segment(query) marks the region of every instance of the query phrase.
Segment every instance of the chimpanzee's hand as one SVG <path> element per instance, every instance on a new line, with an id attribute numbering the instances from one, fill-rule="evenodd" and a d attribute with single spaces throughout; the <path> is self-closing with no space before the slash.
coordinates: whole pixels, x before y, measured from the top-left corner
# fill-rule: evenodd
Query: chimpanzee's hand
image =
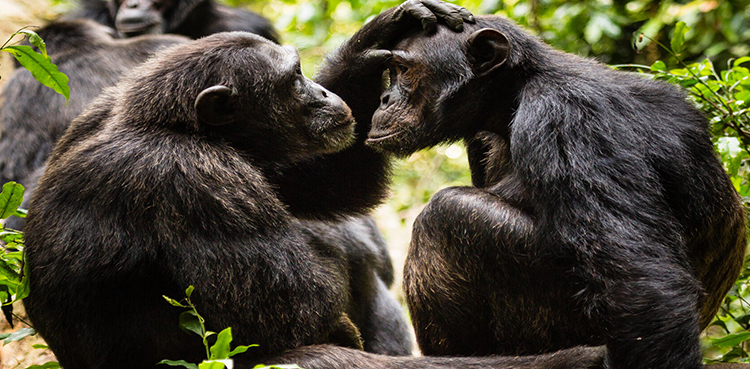
<path id="1" fill-rule="evenodd" d="M 386 62 L 391 58 L 391 49 L 410 32 L 423 30 L 429 33 L 436 30 L 438 23 L 443 22 L 451 29 L 458 32 L 463 30 L 465 22 L 474 23 L 474 17 L 469 11 L 459 6 L 438 0 L 408 0 L 399 6 L 386 10 L 367 23 L 336 51 L 328 55 L 325 63 L 316 80 L 327 88 L 340 95 L 350 106 L 357 105 L 360 100 L 377 102 L 380 94 L 381 73 L 385 67 Z"/>
<path id="2" fill-rule="evenodd" d="M 448 27 L 457 32 L 463 31 L 464 22 L 474 23 L 474 16 L 465 8 L 439 0 L 408 0 L 397 7 L 387 10 L 371 22 L 364 26 L 362 30 L 374 37 L 374 44 L 369 45 L 373 48 L 390 49 L 405 35 L 420 27 L 429 33 L 435 32 L 439 21 L 443 21 Z"/>
<path id="3" fill-rule="evenodd" d="M 356 69 L 361 72 L 374 71 L 390 57 L 390 51 L 408 32 L 421 28 L 428 32 L 434 32 L 441 21 L 454 31 L 461 32 L 464 27 L 464 22 L 474 23 L 474 16 L 465 8 L 438 0 L 408 0 L 398 6 L 385 11 L 363 26 L 348 42 L 340 51 L 341 55 L 355 59 L 345 65 L 351 70 Z"/>
<path id="4" fill-rule="evenodd" d="M 452 29 L 459 32 L 463 31 L 463 22 L 475 23 L 474 16 L 466 9 L 457 5 L 437 0 L 407 0 L 396 8 L 392 15 L 391 21 L 398 24 L 408 20 L 406 18 L 414 18 L 420 21 L 423 29 L 429 32 L 433 32 L 437 26 L 438 19 L 442 20 Z"/>

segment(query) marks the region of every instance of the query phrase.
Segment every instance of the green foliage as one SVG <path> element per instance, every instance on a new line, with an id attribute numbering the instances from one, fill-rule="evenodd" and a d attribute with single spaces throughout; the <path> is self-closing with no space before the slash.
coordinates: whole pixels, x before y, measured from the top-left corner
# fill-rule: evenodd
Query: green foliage
<path id="1" fill-rule="evenodd" d="M 11 333 L 7 333 L 0 335 L 0 339 L 3 339 L 3 346 L 9 343 L 18 341 L 28 336 L 37 334 L 33 328 L 23 328 Z"/>
<path id="2" fill-rule="evenodd" d="M 2 310 L 7 320 L 12 323 L 12 303 L 23 298 L 28 295 L 28 278 L 23 277 L 29 272 L 24 268 L 23 255 L 24 241 L 22 232 L 2 227 L 0 231 L 0 239 L 5 244 L 0 246 L 0 303 L 2 303 Z M 14 182 L 9 182 L 3 185 L 0 195 L 0 219 L 6 219 L 11 216 L 25 217 L 25 211 L 17 209 L 21 205 L 24 190 L 23 186 Z M 4 339 L 8 342 L 9 337 L 0 335 L 0 339 Z"/>
<path id="3" fill-rule="evenodd" d="M 34 31 L 23 29 L 11 35 L 9 39 L 0 47 L 0 51 L 4 51 L 9 53 L 14 56 L 19 63 L 31 73 L 34 78 L 42 84 L 52 89 L 66 98 L 66 105 L 69 100 L 70 91 L 68 85 L 68 78 L 64 73 L 60 72 L 55 64 L 53 64 L 50 58 L 47 54 L 45 42 Z M 17 35 L 28 36 L 29 42 L 40 50 L 40 53 L 35 52 L 32 47 L 24 45 L 7 45 Z"/>
<path id="4" fill-rule="evenodd" d="M 186 297 L 182 302 L 163 295 L 164 299 L 173 306 L 188 309 L 179 316 L 179 324 L 183 331 L 196 334 L 202 338 L 206 353 L 207 360 L 197 364 L 189 363 L 183 360 L 162 360 L 157 364 L 165 364 L 171 366 L 181 366 L 190 369 L 233 369 L 233 364 L 232 357 L 245 352 L 252 347 L 256 347 L 259 345 L 238 346 L 231 350 L 232 335 L 230 326 L 226 328 L 217 334 L 214 332 L 206 330 L 205 323 L 205 319 L 199 314 L 195 305 L 190 299 L 194 290 L 194 286 L 189 286 L 186 290 Z M 257 365 L 253 369 L 302 369 L 295 365 Z M 214 340 L 213 344 L 210 342 L 210 338 Z"/>
<path id="5" fill-rule="evenodd" d="M 750 304 L 748 300 L 750 296 L 750 258 L 746 257 L 744 270 L 724 301 L 716 318 L 707 330 L 704 341 L 705 359 L 707 363 L 720 362 L 750 362 L 750 355 L 748 351 L 748 340 L 750 340 Z"/>
<path id="6" fill-rule="evenodd" d="M 633 34 L 643 33 L 653 40 L 664 42 L 670 38 L 670 34 L 677 31 L 676 25 L 681 20 L 695 29 L 693 35 L 695 41 L 685 50 L 684 61 L 710 57 L 723 62 L 730 58 L 745 55 L 750 51 L 748 44 L 750 40 L 750 14 L 747 2 L 737 1 L 702 0 L 685 1 L 631 0 L 627 1 L 609 0 L 492 0 L 481 1 L 480 11 L 505 15 L 524 25 L 557 48 L 581 55 L 594 56 L 607 63 L 650 63 L 663 57 L 658 47 L 647 47 L 648 42 L 637 45 L 643 51 L 637 55 L 631 46 Z"/>
<path id="7" fill-rule="evenodd" d="M 24 262 L 24 244 L 23 233 L 19 231 L 2 227 L 0 231 L 0 240 L 4 243 L 0 247 L 0 303 L 2 303 L 2 310 L 6 320 L 13 326 L 13 303 L 28 296 L 29 288 L 28 268 Z M 8 182 L 3 185 L 0 195 L 0 219 L 6 219 L 12 216 L 24 218 L 27 213 L 23 210 L 18 208 L 21 204 L 23 199 L 24 187 L 14 182 Z M 35 335 L 36 331 L 32 328 L 22 328 L 14 332 L 0 334 L 0 340 L 3 340 L 3 345 L 20 340 L 28 336 Z M 35 366 L 28 369 L 59 368 L 59 364 L 52 361 L 41 366 Z"/>
<path id="8" fill-rule="evenodd" d="M 57 362 L 51 361 L 41 365 L 33 365 L 28 367 L 27 369 L 56 369 L 61 368 L 60 364 Z"/>

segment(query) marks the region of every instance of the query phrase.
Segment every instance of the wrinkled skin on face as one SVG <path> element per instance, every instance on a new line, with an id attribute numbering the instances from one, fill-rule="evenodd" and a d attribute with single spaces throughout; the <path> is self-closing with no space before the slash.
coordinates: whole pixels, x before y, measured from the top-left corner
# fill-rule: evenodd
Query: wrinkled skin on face
<path id="1" fill-rule="evenodd" d="M 383 92 L 380 98 L 381 102 L 372 119 L 372 127 L 369 133 L 367 144 L 374 147 L 400 155 L 407 155 L 420 149 L 432 146 L 446 139 L 446 133 L 450 136 L 452 131 L 451 120 L 467 121 L 466 109 L 448 110 L 449 105 L 455 105 L 449 100 L 461 98 L 460 94 L 471 77 L 471 71 L 461 49 L 461 43 L 456 40 L 455 33 L 441 26 L 436 34 L 428 37 L 422 32 L 416 33 L 400 42 L 392 51 L 386 69 L 383 74 Z M 435 53 L 436 49 L 450 52 Z M 452 37 L 440 37 L 450 33 Z M 451 46 L 446 46 L 444 42 L 449 42 Z"/>
<path id="2" fill-rule="evenodd" d="M 507 41 L 501 33 L 467 24 L 467 31 L 456 33 L 444 27 L 439 27 L 436 33 L 418 32 L 406 37 L 391 50 L 386 70 L 383 75 L 383 92 L 380 98 L 380 105 L 373 117 L 367 143 L 371 146 L 403 156 L 440 143 L 470 138 L 483 129 L 488 117 L 507 110 L 505 106 L 485 97 L 485 91 L 492 86 L 487 80 L 506 60 L 508 53 Z"/>

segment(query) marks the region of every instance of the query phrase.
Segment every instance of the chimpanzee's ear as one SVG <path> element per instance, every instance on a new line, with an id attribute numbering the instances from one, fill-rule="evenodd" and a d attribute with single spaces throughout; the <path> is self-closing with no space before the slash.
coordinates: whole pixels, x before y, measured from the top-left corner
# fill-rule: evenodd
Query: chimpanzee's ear
<path id="1" fill-rule="evenodd" d="M 509 55 L 510 49 L 510 45 L 506 36 L 502 33 L 494 29 L 486 28 L 475 32 L 467 39 L 467 56 L 475 75 L 482 77 L 488 74 L 505 63 Z"/>
<path id="2" fill-rule="evenodd" d="M 216 126 L 228 124 L 234 122 L 236 115 L 238 105 L 238 101 L 237 97 L 230 88 L 222 85 L 217 85 L 205 89 L 197 96 L 194 106 L 199 121 L 207 124 Z"/>

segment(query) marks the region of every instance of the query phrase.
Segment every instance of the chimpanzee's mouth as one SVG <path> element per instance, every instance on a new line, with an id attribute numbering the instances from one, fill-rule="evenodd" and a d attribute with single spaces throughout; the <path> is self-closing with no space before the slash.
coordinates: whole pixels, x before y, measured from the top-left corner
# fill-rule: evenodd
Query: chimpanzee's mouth
<path id="1" fill-rule="evenodd" d="M 404 132 L 399 130 L 394 132 L 392 131 L 371 131 L 368 133 L 368 137 L 366 141 L 366 145 L 378 146 L 387 143 L 398 136 Z"/>

